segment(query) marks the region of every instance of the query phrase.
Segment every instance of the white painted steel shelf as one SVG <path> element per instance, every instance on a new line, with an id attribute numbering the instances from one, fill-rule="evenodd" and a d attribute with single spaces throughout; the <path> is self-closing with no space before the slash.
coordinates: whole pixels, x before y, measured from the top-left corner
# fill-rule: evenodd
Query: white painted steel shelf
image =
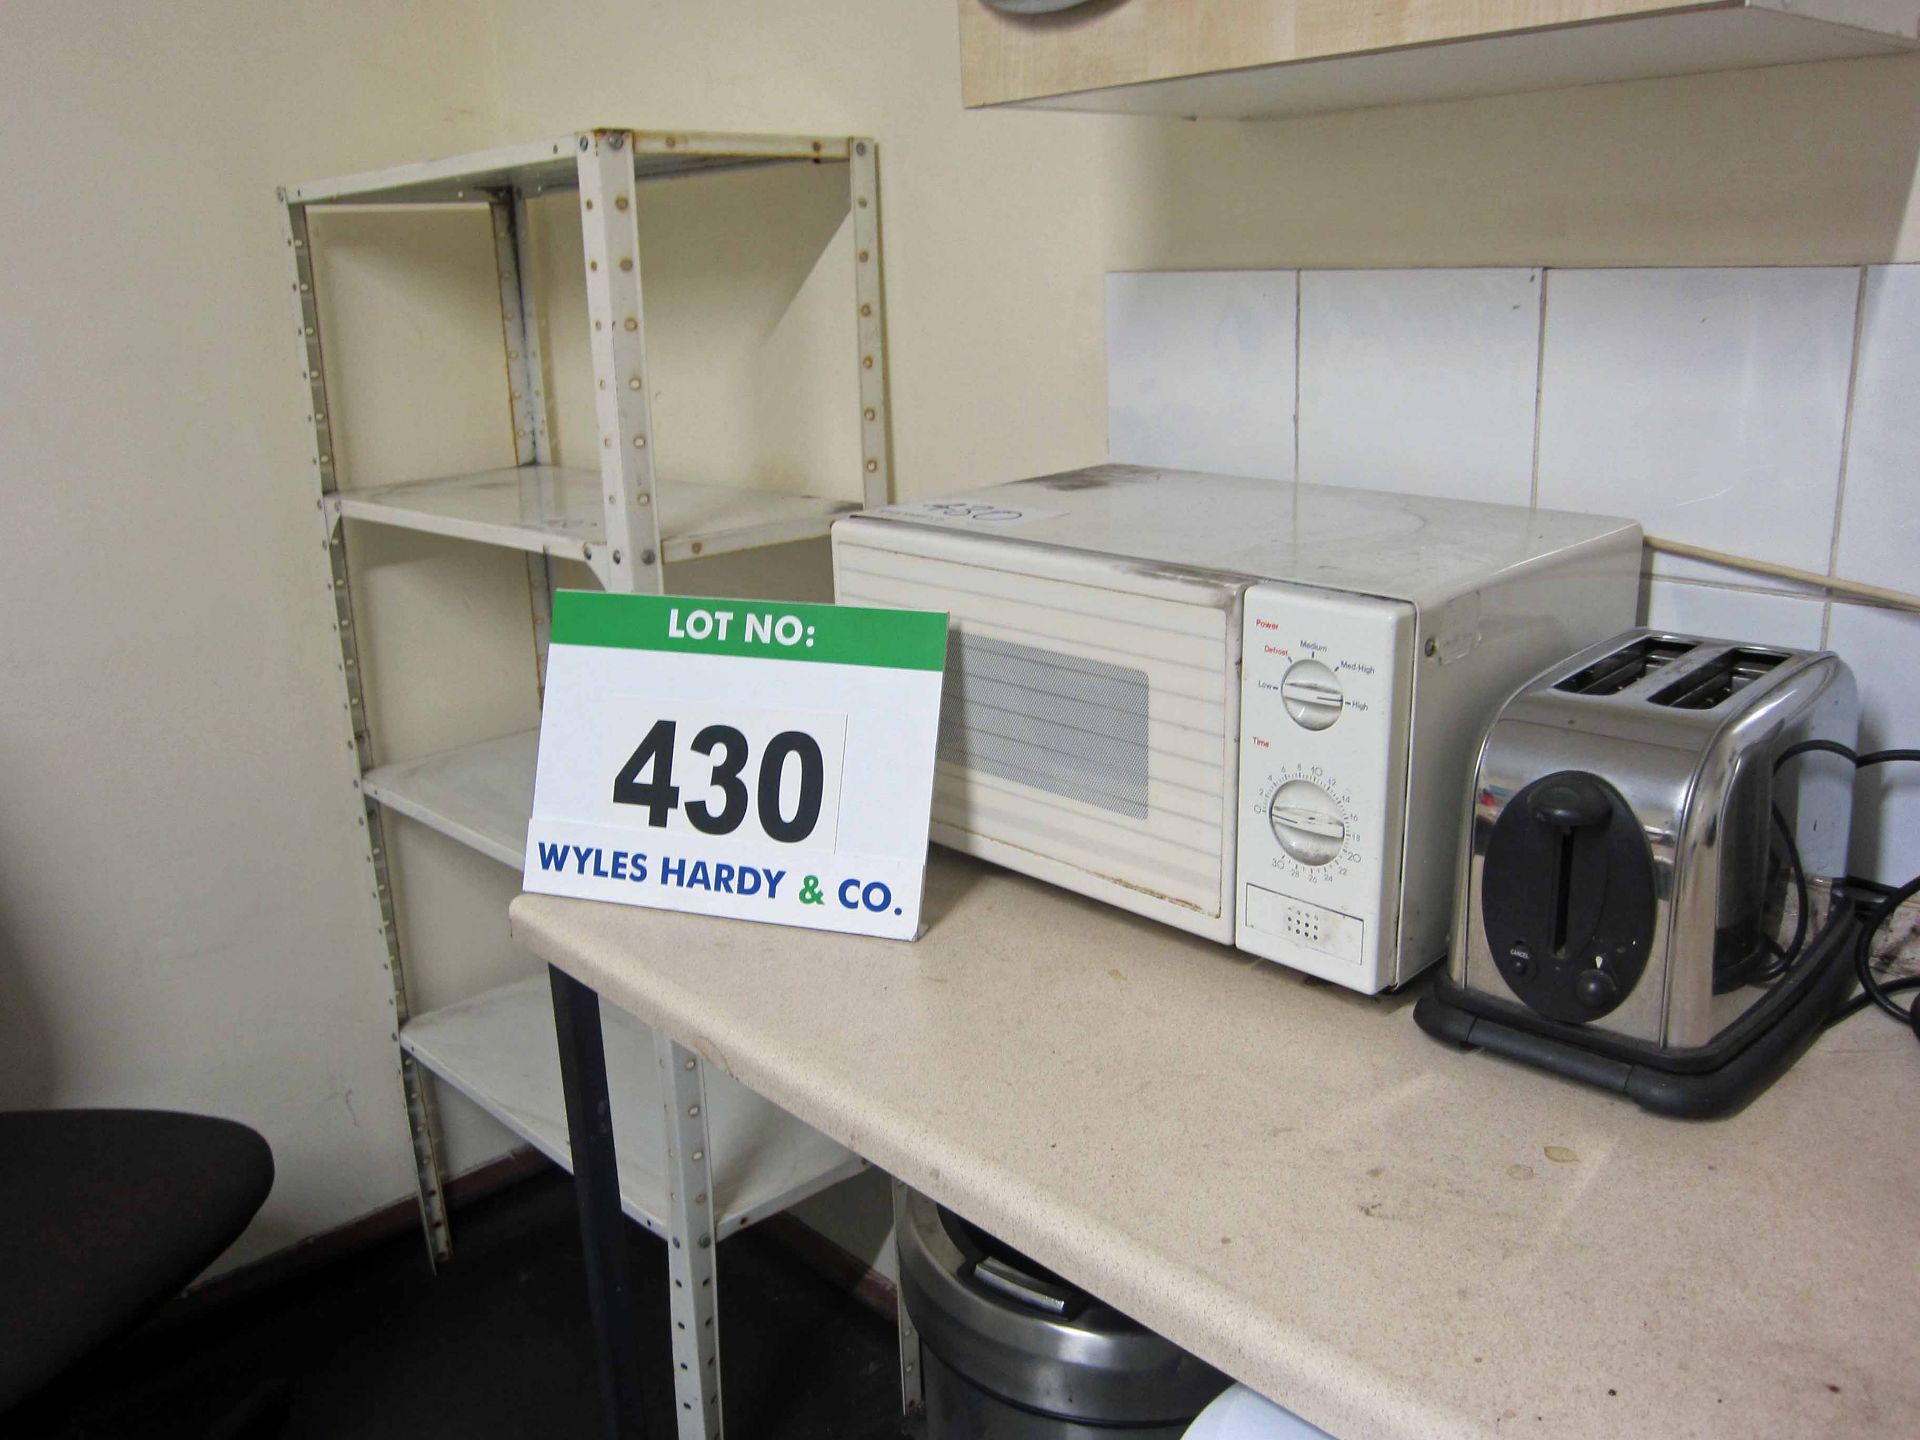
<path id="1" fill-rule="evenodd" d="M 514 869 L 521 868 L 532 803 L 539 731 L 530 730 L 407 761 L 383 765 L 365 774 L 361 784 L 365 795 Z"/>
<path id="2" fill-rule="evenodd" d="M 549 983 L 535 977 L 411 1019 L 401 1030 L 400 1044 L 415 1059 L 559 1165 L 572 1168 Z M 718 1236 L 730 1235 L 864 1169 L 863 1159 L 749 1091 L 715 1066 L 708 1066 L 705 1082 Z M 623 1208 L 628 1216 L 665 1238 L 668 1195 L 658 1071 L 651 1032 L 616 1006 L 601 1006 Z"/>
<path id="3" fill-rule="evenodd" d="M 577 152 L 585 143 L 577 133 L 286 187 L 288 204 L 443 204 L 484 201 L 489 191 L 517 187 L 530 193 L 577 188 Z M 635 179 L 784 162 L 846 162 L 849 148 L 847 137 L 825 137 L 637 131 L 621 133 L 623 140 L 630 138 Z"/>
<path id="4" fill-rule="evenodd" d="M 329 516 L 426 532 L 589 563 L 607 542 L 601 478 L 597 472 L 541 465 L 524 465 L 361 490 L 337 491 L 324 499 Z M 661 481 L 659 488 L 661 542 L 668 562 L 826 536 L 834 519 L 859 507 L 859 502 L 737 488 Z"/>

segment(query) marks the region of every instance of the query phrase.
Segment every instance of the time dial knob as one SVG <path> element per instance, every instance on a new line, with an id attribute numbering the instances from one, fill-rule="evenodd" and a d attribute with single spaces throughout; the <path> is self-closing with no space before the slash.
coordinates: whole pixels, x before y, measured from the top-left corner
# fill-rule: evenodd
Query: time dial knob
<path id="1" fill-rule="evenodd" d="M 1276 839 L 1286 853 L 1302 864 L 1316 866 L 1328 864 L 1338 856 L 1346 840 L 1347 826 L 1338 803 L 1328 791 L 1309 780 L 1294 778 L 1277 787 L 1269 803 L 1269 820 Z"/>
<path id="2" fill-rule="evenodd" d="M 1281 697 L 1286 711 L 1297 724 L 1309 730 L 1323 730 L 1333 725 L 1341 716 L 1343 692 L 1337 676 L 1327 665 L 1316 660 L 1300 660 L 1289 666 L 1282 680 Z"/>

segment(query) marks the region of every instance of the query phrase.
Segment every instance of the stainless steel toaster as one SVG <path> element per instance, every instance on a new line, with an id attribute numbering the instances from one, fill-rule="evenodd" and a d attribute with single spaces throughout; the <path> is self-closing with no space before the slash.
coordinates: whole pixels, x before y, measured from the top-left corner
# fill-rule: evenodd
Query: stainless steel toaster
<path id="1" fill-rule="evenodd" d="M 1496 715 L 1479 752 L 1459 873 L 1447 976 L 1422 1003 L 1421 1024 L 1445 1038 L 1486 1046 L 1633 1094 L 1650 1108 L 1704 1115 L 1743 1104 L 1802 1048 L 1848 983 L 1840 930 L 1851 917 L 1826 882 L 1846 876 L 1853 774 L 1849 760 L 1822 745 L 1853 746 L 1859 710 L 1853 675 L 1838 656 L 1641 629 L 1586 650 L 1525 684 Z"/>

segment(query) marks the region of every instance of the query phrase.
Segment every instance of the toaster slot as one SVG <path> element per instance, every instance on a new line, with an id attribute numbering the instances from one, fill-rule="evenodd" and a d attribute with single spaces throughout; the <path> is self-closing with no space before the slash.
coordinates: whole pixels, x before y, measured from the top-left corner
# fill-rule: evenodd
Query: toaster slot
<path id="1" fill-rule="evenodd" d="M 1646 636 L 1610 654 L 1557 683 L 1554 688 L 1563 692 L 1597 697 L 1618 693 L 1695 649 L 1695 643 L 1661 636 Z"/>
<path id="2" fill-rule="evenodd" d="M 1780 653 L 1742 647 L 1725 651 L 1656 692 L 1650 699 L 1651 704 L 1675 709 L 1703 710 L 1715 707 L 1771 671 L 1789 657 Z"/>

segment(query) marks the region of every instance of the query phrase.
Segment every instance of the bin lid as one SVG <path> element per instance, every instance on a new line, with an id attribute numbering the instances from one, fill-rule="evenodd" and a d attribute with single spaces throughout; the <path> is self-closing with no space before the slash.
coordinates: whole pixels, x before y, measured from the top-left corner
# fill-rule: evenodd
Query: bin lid
<path id="1" fill-rule="evenodd" d="M 1011 1403 L 1060 1417 L 1099 1424 L 1162 1425 L 1189 1420 L 1229 1383 L 1226 1376 L 985 1231 L 916 1193 L 908 1197 L 899 1236 L 902 1296 L 925 1345 L 949 1367 L 975 1385 Z"/>

